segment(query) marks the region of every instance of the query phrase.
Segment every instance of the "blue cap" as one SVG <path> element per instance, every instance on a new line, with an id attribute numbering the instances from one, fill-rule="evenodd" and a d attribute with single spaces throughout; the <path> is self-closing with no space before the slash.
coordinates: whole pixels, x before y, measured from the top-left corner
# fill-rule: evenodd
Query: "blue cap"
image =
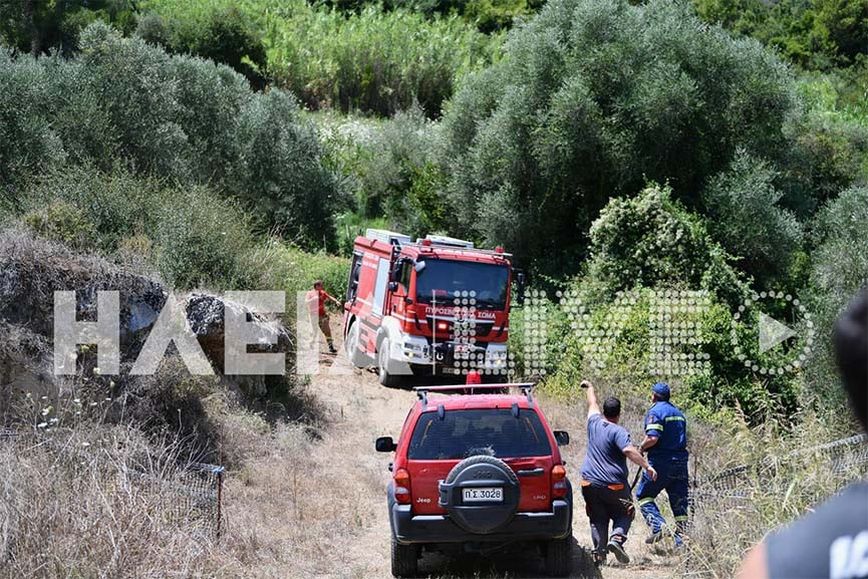
<path id="1" fill-rule="evenodd" d="M 652 392 L 656 394 L 660 398 L 663 400 L 668 400 L 670 396 L 670 389 L 669 385 L 663 382 L 657 382 L 652 387 Z"/>

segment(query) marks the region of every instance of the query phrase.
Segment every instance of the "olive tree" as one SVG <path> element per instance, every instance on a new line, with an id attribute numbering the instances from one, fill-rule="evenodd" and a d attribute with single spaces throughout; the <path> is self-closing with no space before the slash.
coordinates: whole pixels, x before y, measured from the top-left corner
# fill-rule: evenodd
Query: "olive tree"
<path id="1" fill-rule="evenodd" d="M 671 184 L 674 196 L 691 206 L 708 178 L 726 168 L 739 147 L 752 154 L 770 154 L 782 147 L 784 123 L 796 105 L 792 75 L 776 56 L 754 41 L 734 38 L 720 28 L 703 24 L 685 3 L 657 0 L 633 6 L 626 0 L 551 0 L 538 16 L 511 32 L 505 47 L 506 56 L 495 66 L 464 81 L 445 114 L 443 163 L 449 176 L 448 194 L 460 232 L 491 242 L 502 242 L 554 272 L 564 267 L 564 255 L 580 255 L 586 243 L 582 234 L 611 196 L 637 193 L 648 179 Z"/>

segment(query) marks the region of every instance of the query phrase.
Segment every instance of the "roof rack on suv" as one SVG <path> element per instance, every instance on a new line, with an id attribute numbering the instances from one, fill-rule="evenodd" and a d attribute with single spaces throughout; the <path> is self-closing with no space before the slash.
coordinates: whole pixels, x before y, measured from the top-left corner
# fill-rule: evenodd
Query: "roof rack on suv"
<path id="1" fill-rule="evenodd" d="M 508 388 L 517 388 L 526 396 L 529 404 L 533 404 L 532 390 L 536 384 L 532 382 L 525 383 L 478 384 L 468 385 L 449 385 L 425 386 L 412 388 L 422 402 L 423 406 L 427 406 L 428 396 L 428 392 L 458 394 L 475 393 L 476 390 L 502 390 Z"/>

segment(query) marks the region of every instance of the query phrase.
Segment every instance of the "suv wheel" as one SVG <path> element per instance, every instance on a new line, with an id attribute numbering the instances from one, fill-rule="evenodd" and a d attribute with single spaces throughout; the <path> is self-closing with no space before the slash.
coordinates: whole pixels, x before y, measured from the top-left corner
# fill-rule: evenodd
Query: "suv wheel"
<path id="1" fill-rule="evenodd" d="M 547 542 L 545 549 L 545 569 L 547 574 L 554 577 L 564 577 L 569 575 L 572 565 L 572 558 L 573 536 L 571 534 L 562 539 L 557 539 Z"/>
<path id="2" fill-rule="evenodd" d="M 471 533 L 480 534 L 492 533 L 510 522 L 518 508 L 520 496 L 520 486 L 515 473 L 508 465 L 499 459 L 488 455 L 476 455 L 463 460 L 456 465 L 449 473 L 446 480 L 439 484 L 440 497 L 439 501 L 441 506 L 445 507 L 451 518 L 459 527 Z M 502 502 L 494 503 L 477 503 L 463 504 L 463 489 L 478 487 L 481 480 L 486 481 L 485 485 L 502 488 Z"/>
<path id="3" fill-rule="evenodd" d="M 380 384 L 387 387 L 394 387 L 398 386 L 398 380 L 396 376 L 388 372 L 388 364 L 390 348 L 390 340 L 386 337 L 381 343 L 378 349 L 377 357 L 378 361 L 378 375 Z"/>
<path id="4" fill-rule="evenodd" d="M 359 368 L 366 366 L 368 361 L 363 353 L 359 350 L 360 334 L 360 329 L 359 322 L 353 321 L 349 329 L 344 344 L 345 352 L 349 360 L 354 367 Z"/>
<path id="5" fill-rule="evenodd" d="M 416 575 L 418 571 L 418 559 L 419 551 L 417 545 L 403 545 L 397 542 L 394 535 L 391 540 L 391 571 L 393 576 L 401 578 L 406 577 L 412 577 Z"/>

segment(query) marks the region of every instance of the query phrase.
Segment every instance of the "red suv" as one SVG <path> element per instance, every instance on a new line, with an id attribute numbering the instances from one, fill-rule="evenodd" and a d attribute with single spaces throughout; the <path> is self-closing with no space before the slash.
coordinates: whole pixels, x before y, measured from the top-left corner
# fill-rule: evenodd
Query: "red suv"
<path id="1" fill-rule="evenodd" d="M 531 384 L 473 386 L 473 391 L 490 393 L 461 394 L 468 388 L 456 386 L 417 388 L 418 400 L 408 414 L 397 443 L 390 437 L 377 438 L 376 451 L 396 453 L 390 468 L 392 477 L 387 489 L 391 534 L 391 573 L 398 578 L 417 574 L 418 559 L 425 550 L 489 553 L 520 542 L 540 549 L 548 574 L 556 576 L 568 575 L 571 565 L 573 501 L 572 490 L 558 446 L 568 444 L 570 435 L 562 431 L 552 431 L 531 393 Z M 508 386 L 522 389 L 522 395 L 501 394 Z"/>

